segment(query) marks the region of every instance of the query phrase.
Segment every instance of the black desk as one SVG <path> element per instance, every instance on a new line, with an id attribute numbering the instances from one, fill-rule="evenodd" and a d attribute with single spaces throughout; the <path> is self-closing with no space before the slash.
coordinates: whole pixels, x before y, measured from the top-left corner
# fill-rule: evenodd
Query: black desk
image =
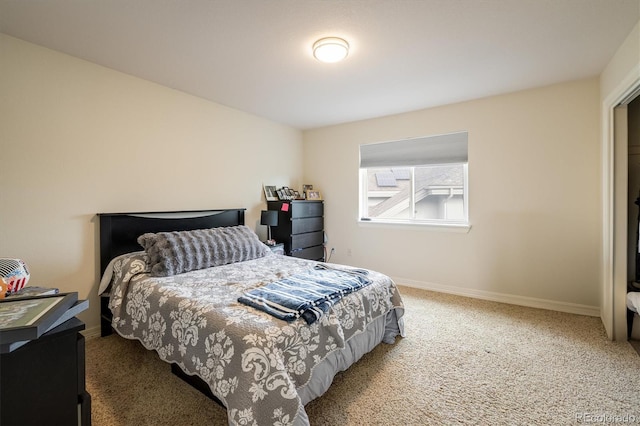
<path id="1" fill-rule="evenodd" d="M 84 336 L 79 332 L 86 327 L 83 322 L 74 317 L 36 339 L 13 351 L 0 356 L 0 425 L 5 426 L 19 425 L 24 426 L 59 426 L 79 425 L 86 426 L 91 425 L 90 396 L 86 391 L 85 382 L 85 345 Z"/>

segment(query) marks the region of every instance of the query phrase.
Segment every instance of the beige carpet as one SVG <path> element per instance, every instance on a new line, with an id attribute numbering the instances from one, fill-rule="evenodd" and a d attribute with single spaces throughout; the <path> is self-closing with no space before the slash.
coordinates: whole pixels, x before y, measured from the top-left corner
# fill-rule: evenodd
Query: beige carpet
<path id="1" fill-rule="evenodd" d="M 440 425 L 463 424 L 502 425 L 526 424 L 562 425 L 592 422 L 608 423 L 625 419 L 640 422 L 640 357 L 629 343 L 615 343 L 607 340 L 600 319 L 521 307 L 401 287 L 406 309 L 406 337 L 391 345 L 382 344 L 347 371 L 337 375 L 327 394 L 305 406 L 312 425 Z M 226 425 L 226 413 L 221 407 L 171 374 L 169 366 L 139 344 L 114 336 L 88 340 L 86 346 L 87 387 L 92 397 L 92 420 L 94 426 L 121 425 Z"/>

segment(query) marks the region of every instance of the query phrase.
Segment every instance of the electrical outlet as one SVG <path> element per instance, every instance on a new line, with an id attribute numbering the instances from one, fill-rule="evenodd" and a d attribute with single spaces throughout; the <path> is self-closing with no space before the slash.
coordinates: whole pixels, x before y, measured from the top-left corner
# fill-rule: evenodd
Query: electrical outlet
<path id="1" fill-rule="evenodd" d="M 350 257 L 352 256 L 352 251 L 349 247 L 347 250 L 347 256 Z"/>

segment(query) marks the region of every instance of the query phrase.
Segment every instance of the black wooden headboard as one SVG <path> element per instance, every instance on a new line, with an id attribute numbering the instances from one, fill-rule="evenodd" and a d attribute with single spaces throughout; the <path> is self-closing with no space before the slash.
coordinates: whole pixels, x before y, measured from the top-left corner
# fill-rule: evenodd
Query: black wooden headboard
<path id="1" fill-rule="evenodd" d="M 161 212 L 113 213 L 99 213 L 100 225 L 100 268 L 102 276 L 110 260 L 119 255 L 143 249 L 137 242 L 138 236 L 150 232 L 165 232 L 200 229 L 230 226 L 244 225 L 244 219 L 245 209 L 225 209 L 223 210 L 208 210 Z"/>

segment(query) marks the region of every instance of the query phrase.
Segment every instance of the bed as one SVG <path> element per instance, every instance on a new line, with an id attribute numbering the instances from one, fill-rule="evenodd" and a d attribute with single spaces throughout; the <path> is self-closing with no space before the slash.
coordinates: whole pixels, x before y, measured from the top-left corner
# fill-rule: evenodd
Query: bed
<path id="1" fill-rule="evenodd" d="M 102 277 L 99 290 L 102 300 L 103 336 L 114 330 L 122 337 L 140 341 L 145 348 L 155 351 L 179 375 L 226 407 L 229 425 L 309 425 L 304 405 L 323 394 L 329 387 L 336 373 L 345 370 L 381 342 L 393 344 L 397 336 L 403 336 L 403 303 L 397 288 L 390 278 L 376 271 L 362 270 L 344 265 L 327 264 L 272 253 L 244 223 L 244 209 L 198 211 L 100 214 L 100 258 Z M 311 279 L 316 273 L 362 280 L 364 284 L 327 303 L 315 318 L 297 317 L 284 320 L 240 301 L 273 285 Z"/>

